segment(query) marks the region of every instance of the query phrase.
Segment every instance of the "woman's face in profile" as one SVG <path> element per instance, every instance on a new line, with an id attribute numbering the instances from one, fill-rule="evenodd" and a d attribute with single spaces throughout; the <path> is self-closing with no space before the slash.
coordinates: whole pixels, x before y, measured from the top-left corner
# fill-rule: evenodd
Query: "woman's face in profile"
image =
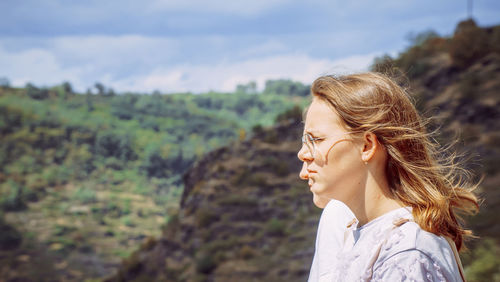
<path id="1" fill-rule="evenodd" d="M 360 189 L 363 175 L 364 163 L 361 159 L 361 150 L 352 137 L 344 127 L 338 115 L 327 103 L 320 99 L 314 98 L 307 112 L 304 130 L 304 134 L 309 134 L 315 139 L 314 144 L 315 150 L 303 144 L 298 154 L 298 158 L 304 163 L 300 174 L 300 178 L 308 181 L 310 190 L 313 194 L 313 201 L 316 206 L 323 209 L 331 199 L 339 200 L 345 203 L 352 202 L 358 196 Z"/>

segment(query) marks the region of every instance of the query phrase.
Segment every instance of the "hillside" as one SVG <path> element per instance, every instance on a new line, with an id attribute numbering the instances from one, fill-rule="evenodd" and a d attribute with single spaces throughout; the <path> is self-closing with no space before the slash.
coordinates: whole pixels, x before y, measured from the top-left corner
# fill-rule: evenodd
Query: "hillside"
<path id="1" fill-rule="evenodd" d="M 264 281 L 302 280 L 308 272 L 308 266 L 313 250 L 315 227 L 320 210 L 313 205 L 308 190 L 296 179 L 300 168 L 296 155 L 300 142 L 297 137 L 301 134 L 300 111 L 294 118 L 271 130 L 260 133 L 250 140 L 211 152 L 195 165 L 184 177 L 185 187 L 179 213 L 165 228 L 163 236 L 156 241 L 148 242 L 125 262 L 124 268 L 118 277 L 128 280 L 146 281 L 151 279 L 176 281 L 180 280 L 251 281 L 255 280 Z"/>
<path id="2" fill-rule="evenodd" d="M 178 208 L 183 189 L 182 175 L 201 155 L 234 141 L 247 139 L 252 129 L 272 124 L 279 113 L 296 105 L 304 105 L 306 101 L 301 92 L 306 87 L 295 81 L 269 81 L 264 92 L 250 91 L 242 85 L 233 93 L 207 93 L 196 95 L 185 93 L 164 95 L 157 93 L 150 94 L 128 93 L 117 94 L 101 85 L 93 92 L 75 93 L 67 83 L 49 88 L 39 87 L 29 84 L 25 88 L 0 87 L 0 281 L 77 281 L 100 278 L 115 273 L 122 259 L 128 257 L 145 239 L 161 236 L 161 227 L 167 223 Z M 295 88 L 293 95 L 284 92 Z"/>
<path id="3" fill-rule="evenodd" d="M 146 242 L 124 262 L 118 274 L 106 281 L 305 281 L 312 261 L 316 228 L 320 210 L 314 207 L 306 184 L 297 179 L 300 163 L 296 157 L 301 133 L 300 110 L 294 110 L 283 123 L 259 132 L 249 140 L 213 151 L 197 162 L 184 176 L 185 186 L 179 212 L 164 229 L 162 237 Z M 452 38 L 443 38 L 428 33 L 407 50 L 394 59 L 386 55 L 375 62 L 374 69 L 388 71 L 408 86 L 424 116 L 434 116 L 433 128 L 439 128 L 437 140 L 443 144 L 447 144 L 456 133 L 461 137 L 455 148 L 470 158 L 462 158 L 465 166 L 473 170 L 477 178 L 484 174 L 484 179 L 477 192 L 484 200 L 479 214 L 466 220 L 481 239 L 469 242 L 470 252 L 462 254 L 466 268 L 466 275 L 470 281 L 500 281 L 499 241 L 500 233 L 497 216 L 500 204 L 499 176 L 500 144 L 500 54 L 498 50 L 500 27 L 478 28 L 472 20 L 460 23 Z M 403 72 L 410 82 L 400 78 Z"/>

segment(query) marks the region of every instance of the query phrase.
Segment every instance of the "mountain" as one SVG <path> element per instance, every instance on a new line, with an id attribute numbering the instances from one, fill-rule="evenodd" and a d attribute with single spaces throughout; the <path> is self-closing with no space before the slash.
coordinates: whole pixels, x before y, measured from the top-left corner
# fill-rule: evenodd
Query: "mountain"
<path id="1" fill-rule="evenodd" d="M 298 179 L 300 164 L 296 156 L 302 130 L 300 108 L 283 115 L 282 122 L 274 127 L 258 130 L 251 139 L 216 150 L 204 156 L 184 176 L 184 189 L 178 214 L 166 226 L 161 237 L 147 241 L 123 263 L 118 273 L 106 281 L 306 281 L 314 249 L 315 234 L 320 212 L 312 203 L 312 197 L 305 184 Z M 476 175 L 475 179 L 484 178 L 477 192 L 483 200 L 480 213 L 467 219 L 468 224 L 481 239 L 469 243 L 470 251 L 462 255 L 466 268 L 466 275 L 470 281 L 498 281 L 500 274 L 500 260 L 497 255 L 500 250 L 500 232 L 497 215 L 500 210 L 500 162 L 500 54 L 498 48 L 500 40 L 500 26 L 480 28 L 471 19 L 459 24 L 454 35 L 447 39 L 430 32 L 420 35 L 412 46 L 395 58 L 384 56 L 376 60 L 373 69 L 388 72 L 409 89 L 423 115 L 434 119 L 430 129 L 438 129 L 436 139 L 443 145 L 452 141 L 457 133 L 460 140 L 454 148 L 465 155 L 459 160 Z"/>

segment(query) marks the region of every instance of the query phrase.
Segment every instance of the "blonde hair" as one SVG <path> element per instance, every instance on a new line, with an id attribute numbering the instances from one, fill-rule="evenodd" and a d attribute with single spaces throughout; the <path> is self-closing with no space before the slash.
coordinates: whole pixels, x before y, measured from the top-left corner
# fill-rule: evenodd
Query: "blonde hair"
<path id="1" fill-rule="evenodd" d="M 386 171 L 392 197 L 406 206 L 411 206 L 414 219 L 423 229 L 437 235 L 450 237 L 455 243 L 458 250 L 462 249 L 464 238 L 472 236 L 472 231 L 463 228 L 460 214 L 469 214 L 477 211 L 479 207 L 477 198 L 471 191 L 479 185 L 469 182 L 470 174 L 456 163 L 456 153 L 445 155 L 441 147 L 426 130 L 426 124 L 430 121 L 420 116 L 406 91 L 386 75 L 369 72 L 338 77 L 324 76 L 315 80 L 311 87 L 313 97 L 327 101 L 339 115 L 349 130 L 356 132 L 371 132 L 375 134 L 382 145 L 386 148 L 388 155 Z"/>

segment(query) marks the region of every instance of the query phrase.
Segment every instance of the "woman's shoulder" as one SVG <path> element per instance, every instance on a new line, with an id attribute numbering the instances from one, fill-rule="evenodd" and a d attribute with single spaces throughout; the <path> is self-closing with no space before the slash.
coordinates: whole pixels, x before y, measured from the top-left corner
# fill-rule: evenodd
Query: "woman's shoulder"
<path id="1" fill-rule="evenodd" d="M 423 230 L 417 223 L 411 221 L 393 229 L 390 233 L 386 243 L 382 246 L 379 258 L 374 266 L 374 270 L 378 268 L 382 270 L 385 268 L 398 267 L 403 267 L 406 265 L 412 269 L 416 269 L 420 266 L 423 270 L 429 270 L 432 272 L 440 273 L 449 280 L 454 281 L 460 281 L 460 273 L 452 250 L 448 242 L 445 238 Z"/>
<path id="2" fill-rule="evenodd" d="M 417 250 L 427 255 L 432 258 L 436 257 L 450 258 L 454 258 L 453 252 L 447 240 L 443 237 L 424 230 L 416 223 L 412 221 L 409 221 L 394 229 L 389 235 L 387 242 L 383 248 L 384 252 L 387 256 L 393 255 L 399 252 L 410 250 Z"/>

